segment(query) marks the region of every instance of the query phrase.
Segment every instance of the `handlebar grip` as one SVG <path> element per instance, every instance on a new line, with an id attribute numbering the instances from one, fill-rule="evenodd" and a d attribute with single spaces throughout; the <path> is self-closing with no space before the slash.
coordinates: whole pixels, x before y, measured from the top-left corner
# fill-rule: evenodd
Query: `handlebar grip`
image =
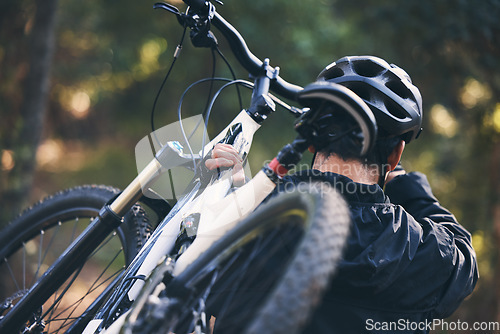
<path id="1" fill-rule="evenodd" d="M 192 8 L 192 9 L 197 10 L 205 6 L 206 5 L 206 1 L 204 0 L 183 0 L 184 4 L 185 3 Z"/>

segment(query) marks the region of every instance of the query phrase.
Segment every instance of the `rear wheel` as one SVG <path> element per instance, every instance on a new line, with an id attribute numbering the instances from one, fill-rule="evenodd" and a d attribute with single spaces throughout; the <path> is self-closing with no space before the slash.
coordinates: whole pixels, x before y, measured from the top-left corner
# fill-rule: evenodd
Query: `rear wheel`
<path id="1" fill-rule="evenodd" d="M 181 274 L 170 282 L 165 290 L 148 299 L 138 316 L 133 317 L 134 324 L 125 326 L 135 333 L 164 333 L 170 331 L 177 333 L 191 333 L 196 326 L 202 326 L 204 313 L 211 314 L 215 317 L 215 333 L 297 333 L 302 328 L 324 292 L 340 258 L 348 234 L 350 219 L 348 208 L 340 195 L 334 189 L 318 184 L 298 188 L 295 192 L 278 195 L 241 222 L 195 261 Z"/>
<path id="2" fill-rule="evenodd" d="M 64 191 L 45 199 L 25 211 L 0 233 L 0 309 L 0 315 L 5 316 L 14 305 L 19 301 L 80 233 L 86 228 L 104 205 L 119 192 L 116 188 L 101 186 L 84 186 Z M 137 253 L 151 232 L 151 227 L 145 212 L 139 205 L 135 205 L 126 215 L 124 221 L 92 254 L 87 260 L 45 303 L 42 308 L 36 309 L 27 317 L 25 326 L 32 328 L 30 333 L 62 333 L 72 326 L 82 315 L 94 301 L 119 274 Z M 86 317 L 89 321 L 92 314 L 86 313 Z"/>

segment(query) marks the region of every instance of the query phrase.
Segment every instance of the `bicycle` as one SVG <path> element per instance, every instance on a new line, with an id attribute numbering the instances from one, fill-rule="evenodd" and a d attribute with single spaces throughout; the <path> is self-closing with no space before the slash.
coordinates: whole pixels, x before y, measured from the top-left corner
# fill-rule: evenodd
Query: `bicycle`
<path id="1" fill-rule="evenodd" d="M 196 154 L 184 152 L 184 147 L 176 140 L 161 145 L 150 137 L 155 157 L 123 191 L 101 186 L 84 186 L 59 193 L 28 209 L 0 234 L 0 272 L 14 279 L 11 287 L 3 277 L 0 333 L 126 333 L 209 332 L 208 313 L 235 332 L 291 333 L 298 331 L 319 299 L 339 261 L 349 228 L 349 213 L 341 196 L 332 189 L 322 188 L 320 192 L 313 186 L 300 187 L 293 192 L 276 196 L 263 204 L 284 175 L 300 161 L 302 154 L 310 145 L 319 144 L 316 129 L 319 103 L 326 101 L 336 104 L 356 120 L 364 136 L 360 149 L 361 156 L 370 150 L 377 131 L 373 114 L 360 98 L 344 87 L 329 83 L 313 83 L 304 88 L 287 82 L 279 76 L 279 68 L 270 67 L 269 60 L 261 61 L 251 53 L 240 33 L 216 11 L 213 4 L 200 0 L 183 0 L 189 6 L 184 14 L 165 2 L 153 6 L 174 13 L 183 26 L 190 29 L 194 46 L 213 47 L 214 39 L 210 27 L 215 26 L 228 42 L 236 58 L 252 77 L 254 82 L 233 79 L 226 85 L 239 84 L 253 89 L 249 109 L 243 109 L 227 127 Z M 231 168 L 212 172 L 208 171 L 204 163 L 216 143 L 228 143 L 238 148 L 243 160 L 247 157 L 254 133 L 274 110 L 277 102 L 298 117 L 295 126 L 298 136 L 288 144 L 248 182 L 235 190 L 231 185 Z M 174 206 L 161 199 L 143 196 L 159 176 L 175 166 L 193 168 L 194 177 L 184 194 Z M 101 253 L 107 253 L 106 246 L 114 251 L 110 261 L 82 297 L 68 296 L 78 279 Z M 72 243 L 57 250 L 51 261 L 45 246 L 54 247 L 59 241 L 57 234 L 64 228 L 70 228 Z M 268 91 L 300 103 L 304 108 L 290 107 Z M 238 321 L 235 311 L 243 305 L 248 311 L 243 321 Z M 160 223 L 153 230 L 147 212 L 159 217 Z M 21 284 L 15 277 L 14 263 L 20 261 Z M 26 264 L 28 258 L 35 258 L 34 269 Z"/>

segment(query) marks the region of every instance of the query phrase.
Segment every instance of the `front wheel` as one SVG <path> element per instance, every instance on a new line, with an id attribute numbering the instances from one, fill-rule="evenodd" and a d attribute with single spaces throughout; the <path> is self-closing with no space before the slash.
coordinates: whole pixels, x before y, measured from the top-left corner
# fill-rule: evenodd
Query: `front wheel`
<path id="1" fill-rule="evenodd" d="M 0 317 L 5 316 L 9 311 L 26 293 L 72 242 L 90 223 L 108 201 L 118 194 L 118 190 L 110 187 L 100 186 L 83 186 L 61 192 L 45 199 L 25 211 L 0 233 L 0 303 Z M 82 266 L 39 308 L 35 308 L 32 313 L 26 316 L 25 328 L 30 328 L 30 333 L 62 333 L 75 324 L 75 320 L 81 320 L 82 313 L 89 319 L 93 315 L 86 311 L 94 301 L 113 281 L 137 253 L 151 232 L 151 227 L 144 211 L 139 205 L 135 205 L 126 215 L 123 223 L 96 249 Z M 20 328 L 21 333 L 26 329 Z"/>
<path id="2" fill-rule="evenodd" d="M 350 224 L 350 214 L 343 198 L 329 186 L 317 183 L 299 187 L 291 193 L 280 194 L 263 205 L 224 236 L 167 285 L 166 290 L 160 292 L 144 305 L 132 324 L 126 324 L 126 333 L 163 333 L 171 331 L 177 333 L 191 333 L 194 329 L 203 327 L 208 320 L 204 314 L 214 315 L 215 321 L 214 333 L 297 333 L 306 323 L 309 316 L 317 305 L 335 270 L 345 244 Z"/>

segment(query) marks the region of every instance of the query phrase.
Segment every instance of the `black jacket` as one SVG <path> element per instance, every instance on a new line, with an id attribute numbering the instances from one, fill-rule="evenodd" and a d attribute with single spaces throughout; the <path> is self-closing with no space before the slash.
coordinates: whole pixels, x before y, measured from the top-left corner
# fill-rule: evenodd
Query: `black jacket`
<path id="1" fill-rule="evenodd" d="M 284 183 L 279 188 L 283 189 L 290 182 L 294 183 L 316 181 L 328 182 L 343 194 L 350 208 L 352 216 L 352 227 L 343 259 L 329 289 L 309 325 L 304 332 L 313 334 L 326 333 L 426 333 L 432 328 L 432 319 L 446 317 L 452 314 L 466 296 L 471 293 L 478 278 L 476 256 L 471 244 L 470 234 L 460 225 L 452 214 L 441 206 L 433 194 L 425 176 L 417 172 L 397 177 L 386 185 L 385 194 L 378 185 L 368 185 L 356 183 L 346 177 L 332 173 L 321 173 L 317 171 L 306 171 L 285 178 Z"/>

